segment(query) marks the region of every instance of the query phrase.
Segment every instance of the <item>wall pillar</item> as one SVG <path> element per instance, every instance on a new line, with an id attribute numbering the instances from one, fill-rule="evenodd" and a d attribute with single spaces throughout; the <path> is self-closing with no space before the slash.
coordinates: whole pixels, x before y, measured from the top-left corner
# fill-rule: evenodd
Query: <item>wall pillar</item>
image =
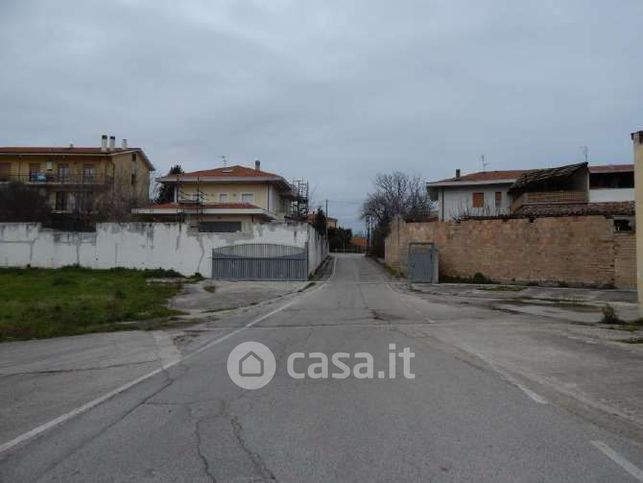
<path id="1" fill-rule="evenodd" d="M 636 234 L 637 285 L 639 306 L 639 314 L 643 318 L 643 131 L 639 131 L 631 134 L 634 151 L 635 173 Z"/>

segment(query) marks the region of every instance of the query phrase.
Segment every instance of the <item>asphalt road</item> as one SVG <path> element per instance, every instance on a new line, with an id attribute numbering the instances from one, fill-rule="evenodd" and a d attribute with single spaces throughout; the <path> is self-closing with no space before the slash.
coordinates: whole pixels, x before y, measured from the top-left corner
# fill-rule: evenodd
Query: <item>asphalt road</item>
<path id="1" fill-rule="evenodd" d="M 435 319 L 461 316 L 473 308 L 439 305 L 397 292 L 374 263 L 359 256 L 339 256 L 331 280 L 281 303 L 221 320 L 219 328 L 188 357 L 60 424 L 0 453 L 0 482 L 34 481 L 326 481 L 633 481 L 642 480 L 643 449 L 636 443 L 599 427 L 554 405 L 535 391 L 480 361 L 474 361 L 445 348 L 429 337 L 410 336 L 403 328 L 428 325 Z M 287 357 L 294 352 L 350 353 L 368 352 L 374 357 L 375 379 L 292 379 L 287 372 Z M 226 361 L 231 350 L 245 340 L 261 342 L 273 351 L 277 360 L 276 376 L 264 388 L 253 391 L 238 388 L 227 375 Z M 415 354 L 410 367 L 415 379 L 404 379 L 399 361 L 395 379 L 377 378 L 378 370 L 387 368 L 390 343 L 399 351 L 407 347 Z"/>

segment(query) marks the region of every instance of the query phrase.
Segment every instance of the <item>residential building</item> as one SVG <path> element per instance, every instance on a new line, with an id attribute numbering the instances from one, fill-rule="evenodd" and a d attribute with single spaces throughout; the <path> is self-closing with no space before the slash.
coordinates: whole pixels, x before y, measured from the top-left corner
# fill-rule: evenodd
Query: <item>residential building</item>
<path id="1" fill-rule="evenodd" d="M 479 172 L 461 176 L 458 169 L 455 177 L 426 184 L 432 200 L 438 203 L 439 220 L 516 215 L 538 216 L 576 213 L 589 210 L 599 211 L 603 214 L 608 213 L 633 214 L 634 186 L 633 165 L 612 165 L 590 166 L 586 162 L 545 169 Z"/>
<path id="2" fill-rule="evenodd" d="M 332 217 L 326 216 L 326 227 L 327 229 L 332 228 L 337 228 L 338 219 Z M 306 219 L 308 223 L 313 224 L 316 214 L 315 212 L 311 213 L 308 213 Z"/>
<path id="3" fill-rule="evenodd" d="M 634 192 L 634 164 L 623 164 L 621 165 L 588 166 L 589 172 L 589 202 L 620 202 L 633 201 L 635 197 Z"/>
<path id="4" fill-rule="evenodd" d="M 461 171 L 457 168 L 455 177 L 434 182 L 426 183 L 432 200 L 438 203 L 438 219 L 443 221 L 466 216 L 492 216 L 509 214 L 512 199 L 509 195 L 509 189 L 522 173 L 526 172 L 522 170 L 494 171 L 487 171 L 461 175 Z"/>
<path id="5" fill-rule="evenodd" d="M 140 206 L 149 202 L 150 173 L 155 169 L 142 148 L 128 147 L 125 138 L 118 148 L 115 144 L 115 137 L 103 135 L 100 147 L 77 147 L 73 145 L 66 147 L 0 147 L 0 183 L 19 182 L 44 194 L 54 213 L 69 214 L 77 212 L 92 213 L 109 204 L 111 209 L 117 204 L 123 207 L 125 214 L 134 206 Z"/>
<path id="6" fill-rule="evenodd" d="M 305 217 L 307 210 L 308 183 L 300 182 L 289 183 L 284 177 L 262 170 L 260 162 L 256 160 L 254 168 L 237 165 L 160 177 L 157 182 L 171 187 L 174 193 L 173 202 L 136 209 L 132 212 L 145 218 L 160 221 L 184 221 L 202 231 L 225 232 L 245 231 L 251 224 L 285 220 L 289 218 Z"/>

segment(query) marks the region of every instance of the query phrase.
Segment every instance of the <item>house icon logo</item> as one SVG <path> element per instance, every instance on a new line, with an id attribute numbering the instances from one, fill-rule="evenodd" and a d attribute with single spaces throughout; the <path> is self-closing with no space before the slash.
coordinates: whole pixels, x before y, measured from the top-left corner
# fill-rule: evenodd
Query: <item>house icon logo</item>
<path id="1" fill-rule="evenodd" d="M 239 374 L 244 377 L 259 377 L 263 376 L 264 372 L 264 362 L 255 352 L 251 351 L 239 360 Z"/>
<path id="2" fill-rule="evenodd" d="M 238 386 L 245 389 L 253 390 L 262 388 L 272 380 L 276 371 L 276 361 L 274 355 L 270 349 L 262 343 L 256 342 L 243 342 L 235 347 L 228 356 L 227 364 L 227 368 L 230 379 Z"/>

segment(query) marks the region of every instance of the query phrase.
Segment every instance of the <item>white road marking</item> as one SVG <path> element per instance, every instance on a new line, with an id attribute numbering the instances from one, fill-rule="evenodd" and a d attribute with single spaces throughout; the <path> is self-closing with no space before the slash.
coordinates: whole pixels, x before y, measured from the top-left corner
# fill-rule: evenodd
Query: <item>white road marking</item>
<path id="1" fill-rule="evenodd" d="M 620 455 L 602 441 L 597 440 L 589 442 L 594 446 L 638 481 L 643 482 L 643 471 L 639 468 Z"/>
<path id="2" fill-rule="evenodd" d="M 487 357 L 480 352 L 475 350 L 467 344 L 461 344 L 461 346 L 455 346 L 461 349 L 472 354 L 480 359 L 490 366 L 495 371 L 501 375 L 505 380 L 519 389 L 532 400 L 540 404 L 548 404 L 548 400 L 528 388 L 518 381 L 515 377 L 505 370 L 499 367 Z"/>
<path id="3" fill-rule="evenodd" d="M 286 309 L 294 304 L 297 300 L 294 300 L 260 317 L 232 332 L 212 341 L 196 350 L 181 358 L 172 360 L 164 364 L 159 368 L 127 383 L 99 397 L 35 428 L 7 442 L 0 445 L 0 454 L 20 444 L 30 440 L 55 427 L 99 405 L 117 395 L 182 362 L 190 359 L 200 353 L 250 328 L 273 315 Z"/>

